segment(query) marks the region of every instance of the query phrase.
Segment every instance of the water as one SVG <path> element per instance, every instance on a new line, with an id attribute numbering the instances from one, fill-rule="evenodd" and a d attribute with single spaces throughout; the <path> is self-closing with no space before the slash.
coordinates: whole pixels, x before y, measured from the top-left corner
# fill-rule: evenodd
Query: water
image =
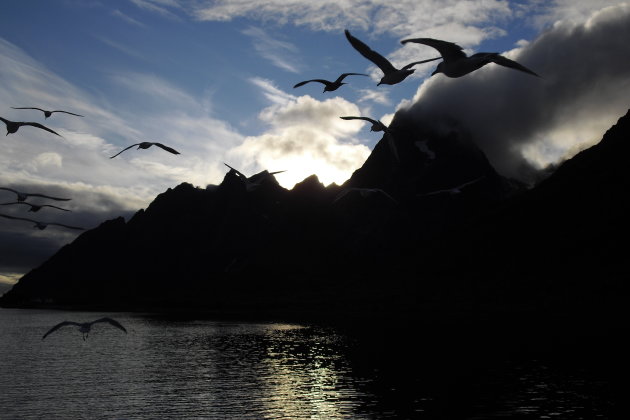
<path id="1" fill-rule="evenodd" d="M 439 344 L 430 345 L 421 334 L 415 340 L 397 340 L 391 331 L 400 339 L 400 330 L 376 325 L 369 334 L 348 334 L 347 330 L 312 325 L 233 322 L 192 319 L 168 319 L 147 314 L 74 312 L 0 309 L 0 419 L 7 419 L 433 419 L 472 419 L 495 418 L 538 419 L 588 419 L 607 418 L 614 408 L 614 384 L 605 369 L 586 361 L 569 362 L 564 358 L 539 359 L 512 355 L 504 349 L 481 353 Z M 109 315 L 127 327 L 128 334 L 104 324 L 96 324 L 85 342 L 74 327 L 64 327 L 42 340 L 42 336 L 50 327 L 64 320 L 89 321 Z M 467 342 L 472 349 L 480 343 Z"/>

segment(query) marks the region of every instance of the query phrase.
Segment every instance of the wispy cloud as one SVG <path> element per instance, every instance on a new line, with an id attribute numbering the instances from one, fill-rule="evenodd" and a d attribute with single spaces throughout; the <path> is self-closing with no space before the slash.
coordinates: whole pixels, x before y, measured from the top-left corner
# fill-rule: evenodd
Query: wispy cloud
<path id="1" fill-rule="evenodd" d="M 139 51 L 133 49 L 128 46 L 114 41 L 106 37 L 98 35 L 94 35 L 95 38 L 107 45 L 131 57 L 138 59 L 146 59 Z"/>
<path id="2" fill-rule="evenodd" d="M 260 28 L 251 26 L 242 32 L 251 37 L 255 50 L 264 58 L 268 60 L 275 66 L 281 69 L 294 73 L 299 73 L 300 70 L 297 64 L 296 54 L 298 50 L 296 46 L 286 41 L 283 41 L 272 38 L 268 33 Z"/>
<path id="3" fill-rule="evenodd" d="M 131 17 L 117 9 L 116 9 L 111 12 L 111 15 L 123 20 L 123 21 L 132 25 L 144 28 L 147 26 L 143 23 Z"/>
<path id="4" fill-rule="evenodd" d="M 169 8 L 179 10 L 181 7 L 177 1 L 173 0 L 129 0 L 138 7 L 149 11 L 157 13 L 164 17 L 176 20 L 182 20 L 179 16 L 169 10 Z"/>

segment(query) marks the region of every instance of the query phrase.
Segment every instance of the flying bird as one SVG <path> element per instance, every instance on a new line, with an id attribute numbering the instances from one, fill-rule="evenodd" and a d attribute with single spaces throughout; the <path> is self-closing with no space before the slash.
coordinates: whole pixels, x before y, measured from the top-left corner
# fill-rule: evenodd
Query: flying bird
<path id="1" fill-rule="evenodd" d="M 387 132 L 389 131 L 387 126 L 383 124 L 380 120 L 375 120 L 367 117 L 349 116 L 342 116 L 341 119 L 348 120 L 356 120 L 354 119 L 369 121 L 372 125 L 370 131 L 378 132 L 380 131 Z"/>
<path id="2" fill-rule="evenodd" d="M 300 82 L 293 86 L 295 88 L 302 86 L 310 82 L 317 82 L 321 83 L 325 85 L 323 92 L 332 91 L 336 91 L 341 85 L 348 84 L 343 82 L 344 78 L 350 75 L 357 75 L 368 76 L 367 74 L 357 73 L 342 73 L 336 80 L 332 82 L 327 80 L 321 79 L 316 79 L 308 80 Z"/>
<path id="3" fill-rule="evenodd" d="M 18 220 L 28 221 L 34 223 L 34 227 L 38 228 L 38 229 L 42 230 L 46 229 L 49 225 L 59 226 L 71 229 L 80 230 L 86 230 L 81 227 L 71 226 L 63 224 L 58 223 L 46 222 L 37 221 L 32 219 L 12 216 L 3 214 L 0 214 L 1 217 L 4 217 L 9 219 Z"/>
<path id="4" fill-rule="evenodd" d="M 13 189 L 5 187 L 0 187 L 0 190 L 4 190 L 12 192 L 16 194 L 17 196 L 17 200 L 20 201 L 25 201 L 29 196 L 34 197 L 41 197 L 59 201 L 68 201 L 72 199 L 68 198 L 59 198 L 37 193 L 28 193 L 17 191 Z"/>
<path id="5" fill-rule="evenodd" d="M 7 133 L 6 135 L 17 132 L 21 126 L 31 126 L 39 128 L 50 132 L 61 137 L 58 133 L 47 127 L 39 123 L 33 122 L 16 122 L 8 120 L 4 118 L 0 117 L 0 120 L 6 124 Z"/>
<path id="6" fill-rule="evenodd" d="M 66 111 L 60 110 L 56 110 L 50 111 L 35 107 L 11 107 L 14 109 L 31 109 L 38 110 L 43 112 L 45 117 L 46 118 L 50 117 L 53 113 L 59 112 L 60 113 L 64 113 L 76 116 L 83 117 L 83 115 L 81 115 L 74 113 Z"/>
<path id="7" fill-rule="evenodd" d="M 138 146 L 138 149 L 147 149 L 152 146 L 154 145 L 159 147 L 173 154 L 180 154 L 179 152 L 172 148 L 157 142 L 141 142 L 129 146 L 119 152 L 113 156 L 109 157 L 111 159 L 117 156 L 123 152 L 135 146 Z"/>
<path id="8" fill-rule="evenodd" d="M 376 65 L 383 71 L 384 75 L 377 85 L 386 84 L 392 85 L 401 82 L 415 71 L 412 67 L 417 64 L 425 63 L 431 61 L 437 60 L 443 57 L 439 57 L 410 63 L 400 69 L 395 68 L 386 58 L 373 50 L 363 42 L 351 35 L 349 31 L 345 30 L 346 37 L 354 48 L 362 55 Z"/>
<path id="9" fill-rule="evenodd" d="M 449 189 L 443 189 L 416 195 L 419 197 L 433 195 L 441 194 L 445 194 L 454 195 L 462 193 L 462 190 L 466 187 L 479 181 L 486 177 L 483 174 L 482 176 Z"/>
<path id="10" fill-rule="evenodd" d="M 67 209 L 66 209 L 52 205 L 44 204 L 34 204 L 23 201 L 15 201 L 17 202 L 13 202 L 1 203 L 0 205 L 12 205 L 19 204 L 26 205 L 30 206 L 30 207 L 28 211 L 31 212 L 37 212 L 42 209 L 41 208 L 45 207 L 49 207 L 58 209 L 64 211 L 72 211 Z"/>
<path id="11" fill-rule="evenodd" d="M 280 173 L 287 171 L 285 170 L 270 172 L 266 170 L 258 174 L 256 174 L 248 178 L 238 170 L 232 167 L 226 163 L 223 164 L 235 172 L 239 179 L 241 179 L 244 183 L 247 191 L 251 191 L 257 188 L 265 182 L 270 177 L 274 175 Z"/>
<path id="12" fill-rule="evenodd" d="M 383 131 L 387 137 L 389 146 L 392 153 L 398 162 L 399 161 L 399 157 L 398 153 L 391 130 L 384 124 L 379 120 L 375 120 L 367 117 L 347 116 L 342 116 L 341 119 L 348 120 L 353 120 L 355 119 L 369 121 L 372 125 L 370 131 L 377 132 Z"/>
<path id="13" fill-rule="evenodd" d="M 99 323 L 107 323 L 127 333 L 127 330 L 117 321 L 113 319 L 108 317 L 104 317 L 90 322 L 81 323 L 70 321 L 64 321 L 54 326 L 43 335 L 42 340 L 55 331 L 65 326 L 69 326 L 71 325 L 79 327 L 79 330 L 82 334 L 84 340 L 86 340 L 91 329 L 94 324 Z"/>
<path id="14" fill-rule="evenodd" d="M 490 63 L 492 63 L 522 71 L 529 74 L 539 77 L 539 75 L 526 67 L 497 53 L 482 52 L 467 56 L 459 45 L 451 42 L 429 38 L 402 39 L 401 43 L 404 44 L 411 42 L 426 45 L 435 48 L 441 54 L 443 61 L 438 64 L 436 69 L 432 74 L 442 73 L 449 77 L 454 78 L 461 77 L 478 69 Z"/>

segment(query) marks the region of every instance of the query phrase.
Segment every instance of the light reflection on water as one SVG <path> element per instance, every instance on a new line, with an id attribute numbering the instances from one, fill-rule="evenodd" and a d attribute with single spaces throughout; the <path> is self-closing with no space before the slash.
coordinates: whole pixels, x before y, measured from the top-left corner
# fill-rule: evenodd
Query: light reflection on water
<path id="1" fill-rule="evenodd" d="M 62 320 L 89 321 L 104 315 L 99 313 L 17 310 L 0 309 L 0 419 L 325 419 L 448 418 L 552 418 L 556 419 L 603 418 L 610 404 L 602 390 L 606 384 L 591 381 L 587 372 L 563 372 L 536 361 L 498 363 L 470 374 L 468 370 L 475 361 L 450 362 L 451 355 L 422 354 L 421 347 L 383 352 L 372 343 L 359 341 L 331 328 L 291 324 L 222 322 L 202 320 L 172 320 L 127 313 L 109 314 L 127 327 L 128 335 L 104 324 L 96 324 L 85 342 L 77 330 L 66 327 L 41 340 L 48 328 Z"/>

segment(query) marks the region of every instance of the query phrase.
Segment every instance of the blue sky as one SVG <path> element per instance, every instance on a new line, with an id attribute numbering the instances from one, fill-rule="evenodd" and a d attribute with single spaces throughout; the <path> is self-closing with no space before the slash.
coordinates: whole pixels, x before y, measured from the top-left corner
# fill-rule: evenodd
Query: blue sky
<path id="1" fill-rule="evenodd" d="M 159 193 L 184 181 L 200 187 L 220 183 L 226 172 L 225 161 L 248 175 L 264 170 L 287 170 L 276 177 L 287 189 L 315 172 L 323 183 L 343 183 L 365 160 L 380 137 L 361 122 L 339 120 L 340 115 L 364 115 L 389 123 L 397 109 L 410 109 L 421 100 L 436 110 L 460 110 L 471 128 L 486 118 L 516 121 L 509 117 L 477 111 L 473 94 L 494 73 L 500 74 L 491 91 L 508 98 L 512 89 L 528 87 L 534 81 L 492 65 L 462 79 L 429 78 L 436 62 L 416 66 L 416 74 L 395 86 L 375 86 L 381 73 L 349 45 L 342 32 L 345 28 L 398 65 L 438 55 L 430 47 L 399 44 L 402 38 L 425 36 L 457 42 L 469 53 L 484 51 L 504 52 L 547 76 L 537 97 L 561 98 L 568 104 L 581 103 L 579 109 L 559 105 L 547 114 L 542 105 L 496 107 L 513 116 L 523 115 L 529 127 L 545 127 L 535 130 L 485 125 L 486 137 L 478 141 L 501 172 L 514 177 L 520 164 L 540 168 L 560 161 L 602 137 L 602 129 L 612 124 L 628 106 L 629 85 L 624 66 L 612 77 L 597 70 L 593 51 L 580 51 L 578 42 L 571 43 L 573 34 L 605 38 L 610 22 L 630 16 L 626 2 L 585 0 L 527 1 L 471 0 L 467 1 L 301 0 L 4 0 L 0 21 L 0 116 L 10 120 L 42 122 L 64 136 L 60 138 L 29 126 L 1 139 L 5 148 L 0 160 L 0 185 L 31 191 L 72 195 L 72 214 L 38 213 L 37 217 L 90 228 L 111 217 L 130 214 L 146 205 Z M 0 279 L 14 279 L 77 234 L 51 228 L 36 232 L 26 223 L 1 218 L 0 235 L 24 246 L 20 252 L 33 254 L 17 264 L 0 255 Z M 553 54 L 543 53 L 545 46 L 561 44 L 567 55 L 592 57 L 579 66 L 587 68 L 574 93 L 568 94 L 553 72 L 562 68 Z M 333 80 L 342 72 L 369 73 L 371 77 L 350 76 L 338 91 L 325 93 L 318 82 L 293 89 L 298 81 L 316 78 Z M 112 160 L 107 158 L 123 148 L 138 141 L 158 141 L 176 148 L 182 155 L 175 156 L 158 149 L 130 150 Z M 13 106 L 32 106 L 76 112 L 85 118 L 56 114 L 46 120 L 39 111 L 13 110 Z M 628 63 L 625 47 L 602 42 L 604 58 Z M 16 215 L 18 210 L 7 205 L 0 212 Z M 8 193 L 2 193 L 0 203 L 14 200 Z M 558 109 L 573 109 L 571 119 Z M 495 148 L 498 140 L 506 147 Z M 600 94 L 592 93 L 596 83 Z"/>

